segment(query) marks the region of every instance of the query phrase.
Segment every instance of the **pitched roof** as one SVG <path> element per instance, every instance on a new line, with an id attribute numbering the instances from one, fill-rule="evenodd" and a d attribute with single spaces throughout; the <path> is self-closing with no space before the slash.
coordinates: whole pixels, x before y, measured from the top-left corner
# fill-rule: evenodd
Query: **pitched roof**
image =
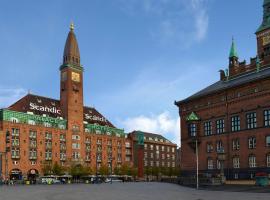
<path id="1" fill-rule="evenodd" d="M 46 114 L 46 115 L 51 117 L 56 118 L 62 117 L 63 118 L 60 106 L 60 101 L 58 100 L 45 97 L 31 94 L 28 94 L 19 100 L 15 103 L 11 105 L 8 109 L 11 110 L 19 112 L 25 112 L 23 113 L 31 112 L 36 115 L 41 115 Z M 107 126 L 115 128 L 116 127 L 99 112 L 94 108 L 90 107 L 84 107 L 84 121 L 88 122 L 90 124 L 97 124 L 103 126 Z"/>
<path id="2" fill-rule="evenodd" d="M 177 105 L 192 100 L 194 100 L 201 97 L 215 93 L 231 88 L 235 87 L 251 82 L 262 79 L 269 78 L 270 78 L 270 67 L 262 69 L 258 72 L 254 71 L 249 73 L 227 81 L 219 81 L 205 88 L 189 97 L 183 100 L 174 103 Z"/>
<path id="3" fill-rule="evenodd" d="M 163 140 L 165 142 L 167 141 L 172 144 L 175 144 L 163 136 L 159 134 L 152 133 L 141 131 L 134 131 L 129 134 L 132 134 L 136 136 L 140 133 L 143 133 L 144 135 L 145 138 L 146 136 L 146 140 L 150 140 L 148 139 L 151 138 L 153 139 L 154 142 L 156 137 L 158 140 Z"/>

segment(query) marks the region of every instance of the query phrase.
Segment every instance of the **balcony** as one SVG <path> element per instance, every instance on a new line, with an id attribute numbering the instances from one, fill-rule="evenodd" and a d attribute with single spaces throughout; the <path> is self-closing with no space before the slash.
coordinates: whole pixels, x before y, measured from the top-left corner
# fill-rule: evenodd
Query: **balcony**
<path id="1" fill-rule="evenodd" d="M 37 156 L 31 156 L 30 155 L 29 160 L 37 160 Z"/>
<path id="2" fill-rule="evenodd" d="M 60 146 L 60 150 L 62 151 L 66 150 L 66 146 Z"/>
<path id="3" fill-rule="evenodd" d="M 45 160 L 47 161 L 51 161 L 52 159 L 52 157 L 46 157 Z"/>
<path id="4" fill-rule="evenodd" d="M 20 155 L 11 155 L 11 158 L 14 159 L 20 159 Z"/>
<path id="5" fill-rule="evenodd" d="M 66 157 L 62 157 L 61 156 L 60 161 L 66 161 Z"/>
<path id="6" fill-rule="evenodd" d="M 52 145 L 47 145 L 45 146 L 46 150 L 51 149 L 52 149 Z"/>

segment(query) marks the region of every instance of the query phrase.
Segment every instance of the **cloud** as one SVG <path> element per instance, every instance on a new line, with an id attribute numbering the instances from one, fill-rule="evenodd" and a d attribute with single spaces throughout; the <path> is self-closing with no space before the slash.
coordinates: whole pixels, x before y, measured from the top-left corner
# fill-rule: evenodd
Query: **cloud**
<path id="1" fill-rule="evenodd" d="M 154 40 L 158 41 L 162 44 L 168 45 L 169 44 L 177 44 L 184 48 L 191 46 L 194 43 L 203 41 L 206 38 L 209 24 L 208 5 L 209 0 L 118 0 L 123 11 L 128 14 L 136 16 L 138 15 L 146 17 L 150 17 L 153 21 L 149 28 L 149 33 Z"/>
<path id="2" fill-rule="evenodd" d="M 166 111 L 162 113 L 161 114 L 148 116 L 142 115 L 130 118 L 128 118 L 124 120 L 119 122 L 125 129 L 126 132 L 130 132 L 134 130 L 139 130 L 152 133 L 160 134 L 162 135 L 173 142 L 179 145 L 180 145 L 180 120 L 181 119 L 172 117 L 168 111 Z"/>
<path id="3" fill-rule="evenodd" d="M 26 90 L 22 88 L 14 88 L 6 87 L 8 88 L 2 87 L 0 87 L 0 108 L 4 108 L 9 106 L 13 103 L 17 101 L 19 99 L 24 95 L 26 94 Z"/>

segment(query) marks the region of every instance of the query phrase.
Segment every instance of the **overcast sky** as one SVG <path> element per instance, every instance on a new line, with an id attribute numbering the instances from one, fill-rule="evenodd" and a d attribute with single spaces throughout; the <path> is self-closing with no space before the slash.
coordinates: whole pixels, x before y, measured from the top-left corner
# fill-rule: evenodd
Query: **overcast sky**
<path id="1" fill-rule="evenodd" d="M 95 107 L 119 128 L 125 128 L 126 132 L 133 130 L 141 130 L 159 133 L 179 144 L 180 140 L 178 110 L 174 105 L 174 101 L 183 99 L 219 79 L 218 70 L 228 67 L 228 57 L 232 36 L 234 36 L 240 58 L 249 62 L 249 58 L 256 56 L 256 39 L 254 33 L 261 23 L 262 17 L 262 0 L 75 0 L 48 0 L 44 1 L 30 0 L 0 0 L 0 55 L 1 61 L 0 68 L 1 72 L 0 85 L 0 107 L 5 107 L 27 94 L 28 90 L 35 94 L 59 99 L 59 67 L 61 63 L 64 45 L 69 29 L 69 23 L 73 20 L 81 54 L 81 62 L 84 67 L 84 100 L 86 105 Z"/>

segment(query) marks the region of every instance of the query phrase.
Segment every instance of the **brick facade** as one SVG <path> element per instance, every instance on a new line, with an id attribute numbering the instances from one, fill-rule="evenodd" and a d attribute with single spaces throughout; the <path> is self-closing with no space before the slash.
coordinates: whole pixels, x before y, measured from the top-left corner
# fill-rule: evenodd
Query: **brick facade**
<path id="1" fill-rule="evenodd" d="M 268 115 L 270 108 L 270 57 L 268 51 L 268 43 L 266 41 L 270 34 L 269 27 L 263 24 L 257 32 L 258 57 L 252 58 L 249 65 L 244 62 L 239 62 L 236 53 L 231 55 L 229 61 L 228 74 L 223 70 L 220 71 L 220 81 L 204 89 L 184 100 L 175 103 L 179 108 L 179 112 L 181 119 L 181 167 L 184 174 L 188 174 L 195 173 L 196 167 L 196 161 L 194 140 L 198 140 L 199 162 L 199 167 L 200 173 L 211 175 L 218 175 L 220 172 L 221 164 L 218 158 L 218 154 L 224 151 L 226 158 L 224 162 L 225 176 L 229 179 L 244 179 L 253 178 L 257 172 L 265 172 L 270 174 L 270 133 Z M 269 15 L 269 9 L 264 9 L 264 17 Z M 264 4 L 264 8 L 270 8 L 269 2 Z M 235 49 L 231 49 L 232 53 Z M 235 48 L 233 43 L 232 47 Z"/>

